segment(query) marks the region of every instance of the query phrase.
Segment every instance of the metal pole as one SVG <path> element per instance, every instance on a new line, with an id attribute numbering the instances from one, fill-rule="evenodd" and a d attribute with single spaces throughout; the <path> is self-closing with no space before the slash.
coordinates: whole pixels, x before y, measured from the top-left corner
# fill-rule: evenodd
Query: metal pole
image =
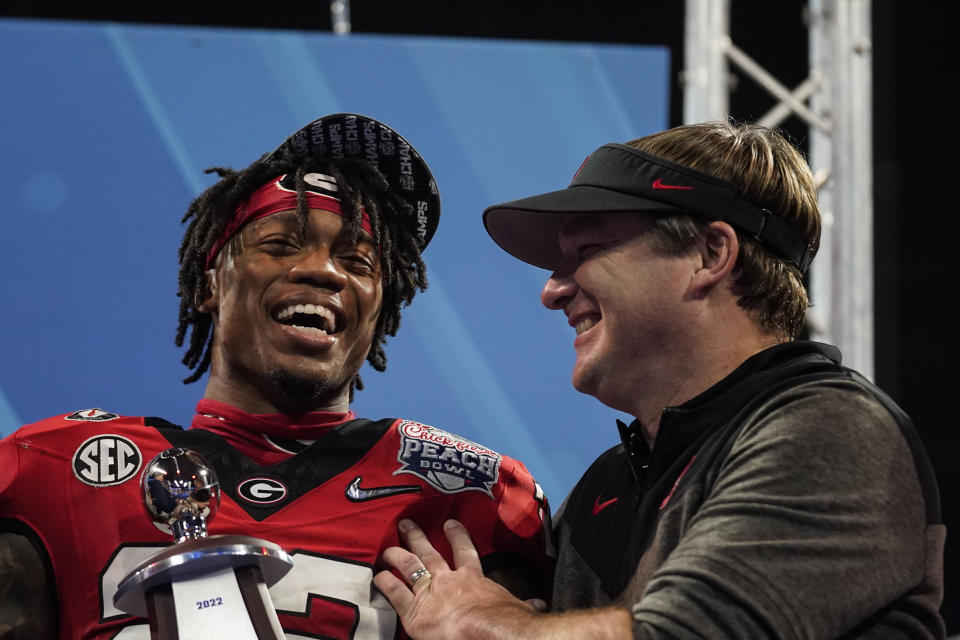
<path id="1" fill-rule="evenodd" d="M 829 120 L 820 117 L 812 112 L 782 84 L 744 52 L 731 43 L 728 36 L 723 52 L 743 71 L 752 78 L 772 95 L 780 99 L 781 103 L 788 107 L 811 126 L 815 126 L 825 132 L 830 133 L 831 125 Z"/>
<path id="2" fill-rule="evenodd" d="M 330 4 L 333 32 L 338 35 L 344 35 L 349 34 L 351 30 L 350 13 L 350 5 L 349 0 L 331 0 Z"/>
<path id="3" fill-rule="evenodd" d="M 869 378 L 874 374 L 873 218 L 872 123 L 872 65 L 869 0 L 812 0 L 811 5 L 811 66 L 816 65 L 827 79 L 825 90 L 813 99 L 814 110 L 829 118 L 834 125 L 829 136 L 811 129 L 811 164 L 828 168 L 829 176 L 820 193 L 820 202 L 825 221 L 819 258 L 814 261 L 811 277 L 816 322 L 814 337 L 835 343 L 844 354 L 845 362 Z"/>
<path id="4" fill-rule="evenodd" d="M 687 123 L 726 119 L 729 109 L 729 83 L 727 61 L 723 50 L 729 39 L 729 0 L 686 0 L 685 11 L 685 50 L 684 70 L 681 81 L 684 86 L 683 119 Z"/>
<path id="5" fill-rule="evenodd" d="M 820 90 L 823 84 L 823 79 L 819 72 L 812 72 L 809 76 L 790 93 L 793 99 L 803 104 L 813 95 Z M 775 128 L 792 113 L 791 108 L 783 103 L 779 103 L 758 120 L 758 124 L 771 128 Z"/>
<path id="6" fill-rule="evenodd" d="M 684 122 L 689 123 L 728 117 L 729 89 L 727 59 L 781 101 L 763 118 L 762 123 L 773 127 L 792 111 L 805 120 L 810 128 L 810 164 L 817 182 L 823 224 L 820 249 L 810 275 L 811 306 L 808 316 L 811 338 L 838 345 L 846 363 L 872 379 L 874 371 L 873 280 L 872 124 L 872 97 L 870 25 L 870 0 L 810 0 L 809 79 L 790 92 L 729 40 L 729 0 L 686 0 L 686 12 L 684 92 Z"/>

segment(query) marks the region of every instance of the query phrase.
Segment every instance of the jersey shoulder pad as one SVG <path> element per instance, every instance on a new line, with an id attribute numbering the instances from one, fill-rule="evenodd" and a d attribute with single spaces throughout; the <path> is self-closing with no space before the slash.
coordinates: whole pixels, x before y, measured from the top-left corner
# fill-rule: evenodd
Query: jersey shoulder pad
<path id="1" fill-rule="evenodd" d="M 132 427 L 157 426 L 148 421 L 159 420 L 167 425 L 176 426 L 166 421 L 154 418 L 145 418 L 138 416 L 125 416 L 98 408 L 87 408 L 46 418 L 23 426 L 13 433 L 19 437 L 40 435 L 44 433 L 85 426 L 89 428 L 99 424 L 105 429 L 119 429 Z"/>
<path id="2" fill-rule="evenodd" d="M 95 408 L 57 415 L 25 425 L 0 442 L 0 463 L 16 470 L 16 474 L 8 474 L 5 485 L 9 485 L 15 477 L 28 483 L 39 474 L 50 475 L 52 461 L 72 460 L 71 468 L 74 476 L 86 484 L 99 487 L 120 484 L 135 477 L 145 459 L 145 452 L 166 448 L 164 438 L 158 431 L 147 426 L 143 417 L 124 416 Z M 0 477 L 0 485 L 4 484 L 4 477 Z"/>

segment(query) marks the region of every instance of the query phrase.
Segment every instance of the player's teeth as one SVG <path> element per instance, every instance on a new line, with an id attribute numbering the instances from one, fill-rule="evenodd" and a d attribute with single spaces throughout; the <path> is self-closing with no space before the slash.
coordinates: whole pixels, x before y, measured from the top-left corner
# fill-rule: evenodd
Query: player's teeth
<path id="1" fill-rule="evenodd" d="M 587 318 L 580 321 L 576 324 L 575 329 L 578 335 L 582 333 L 595 326 L 596 322 L 592 319 Z"/>
<path id="2" fill-rule="evenodd" d="M 292 325 L 297 329 L 305 333 L 311 333 L 321 335 L 328 335 L 326 331 L 322 329 L 317 328 L 298 325 Z"/>
<path id="3" fill-rule="evenodd" d="M 286 307 L 277 314 L 277 318 L 282 321 L 288 319 L 297 313 L 304 314 L 317 315 L 324 319 L 331 329 L 335 322 L 332 312 L 320 305 L 308 304 L 298 304 Z"/>

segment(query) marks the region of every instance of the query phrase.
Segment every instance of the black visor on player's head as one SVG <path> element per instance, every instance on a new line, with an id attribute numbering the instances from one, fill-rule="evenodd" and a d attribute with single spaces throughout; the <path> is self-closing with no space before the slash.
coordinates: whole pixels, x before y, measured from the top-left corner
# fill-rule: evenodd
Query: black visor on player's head
<path id="1" fill-rule="evenodd" d="M 553 270 L 560 264 L 561 254 L 558 244 L 558 233 L 565 214 L 639 211 L 659 213 L 683 212 L 713 220 L 726 221 L 806 272 L 814 251 L 797 229 L 769 211 L 739 197 L 730 183 L 622 144 L 610 143 L 602 146 L 587 158 L 566 189 L 490 206 L 483 213 L 484 227 L 498 245 L 516 258 L 539 267 Z"/>
<path id="2" fill-rule="evenodd" d="M 321 117 L 306 125 L 293 134 L 271 153 L 266 155 L 265 159 L 286 149 L 296 157 L 339 160 L 349 156 L 363 159 L 377 167 L 384 175 L 395 193 L 410 205 L 405 222 L 413 232 L 422 251 L 436 232 L 440 215 L 440 199 L 436 183 L 427 164 L 409 142 L 394 130 L 380 121 L 367 116 L 349 113 L 339 113 Z"/>

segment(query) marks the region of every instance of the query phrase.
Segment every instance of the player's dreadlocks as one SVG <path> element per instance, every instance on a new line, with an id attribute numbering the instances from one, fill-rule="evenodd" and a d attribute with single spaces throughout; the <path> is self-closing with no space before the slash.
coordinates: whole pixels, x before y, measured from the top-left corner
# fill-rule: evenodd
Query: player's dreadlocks
<path id="1" fill-rule="evenodd" d="M 309 211 L 305 191 L 304 175 L 315 171 L 336 178 L 341 208 L 356 239 L 361 232 L 362 209 L 368 214 L 375 239 L 380 248 L 383 296 L 381 309 L 367 360 L 378 372 L 386 369 L 385 340 L 387 335 L 394 336 L 400 325 L 401 307 L 409 304 L 417 292 L 427 289 L 426 268 L 413 230 L 403 222 L 411 218 L 410 205 L 395 194 L 383 174 L 375 167 L 357 158 L 346 158 L 338 161 L 297 158 L 288 151 L 278 151 L 261 158 L 242 171 L 219 167 L 208 168 L 205 173 L 216 173 L 222 178 L 193 201 L 182 220 L 189 223 L 179 251 L 179 322 L 175 342 L 178 347 L 183 345 L 188 328 L 192 328 L 188 348 L 181 362 L 194 371 L 183 383 L 197 381 L 210 366 L 213 328 L 211 315 L 197 310 L 207 291 L 205 268 L 208 252 L 231 219 L 238 206 L 255 190 L 270 180 L 284 174 L 295 174 L 300 218 L 305 228 Z M 364 388 L 358 374 L 352 382 L 351 391 Z"/>

